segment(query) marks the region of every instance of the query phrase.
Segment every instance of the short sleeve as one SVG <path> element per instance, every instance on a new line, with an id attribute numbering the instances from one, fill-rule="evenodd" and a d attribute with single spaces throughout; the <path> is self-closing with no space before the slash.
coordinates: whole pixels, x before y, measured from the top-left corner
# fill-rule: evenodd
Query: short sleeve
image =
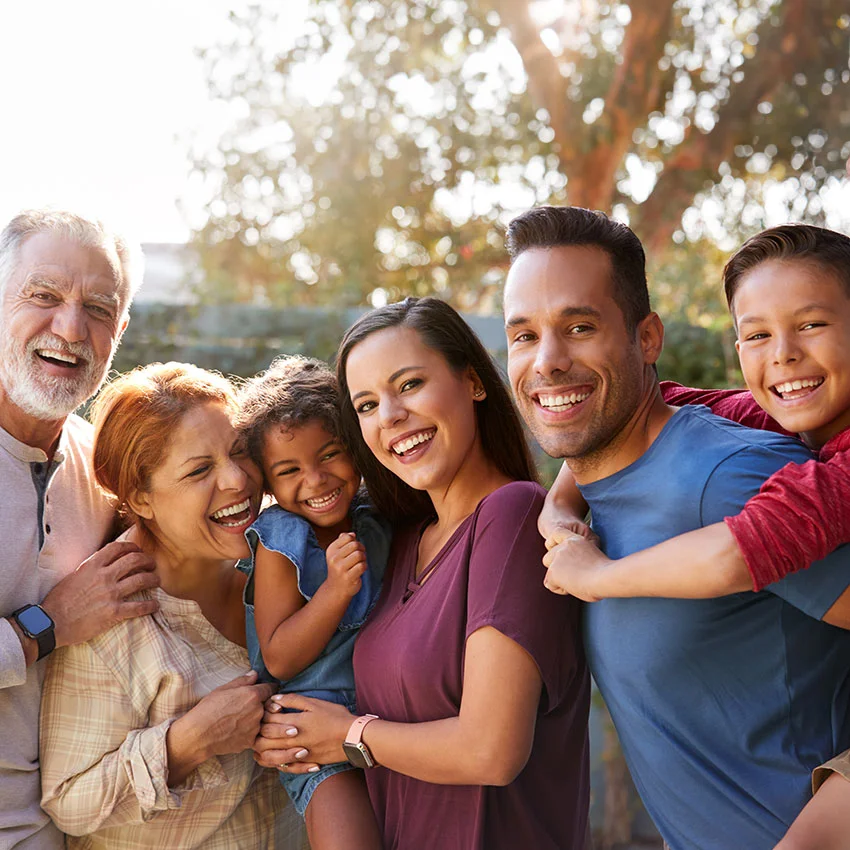
<path id="1" fill-rule="evenodd" d="M 542 562 L 545 552 L 544 543 L 537 530 L 537 518 L 543 505 L 545 491 L 537 485 L 527 482 L 515 482 L 501 488 L 486 498 L 479 507 L 472 536 L 470 555 L 466 637 L 482 627 L 492 627 L 522 646 L 535 661 L 545 688 L 547 710 L 561 702 L 577 669 L 579 603 L 572 597 L 559 596 L 548 591 L 543 584 L 545 572 Z"/>
<path id="2" fill-rule="evenodd" d="M 747 501 L 758 492 L 764 481 L 789 462 L 804 463 L 810 456 L 804 447 L 789 441 L 780 452 L 765 446 L 750 446 L 729 457 L 713 471 L 704 489 L 701 507 L 701 521 L 705 526 L 740 513 Z M 793 574 L 771 585 L 766 589 L 810 616 L 820 620 L 850 584 L 850 547 L 842 547 L 811 566 L 809 570 Z"/>
<path id="3" fill-rule="evenodd" d="M 660 385 L 663 399 L 668 404 L 676 406 L 692 405 L 702 405 L 708 407 L 714 414 L 754 429 L 772 431 L 784 434 L 788 433 L 758 405 L 749 390 L 735 389 L 703 389 L 687 387 L 670 381 L 662 381 Z"/>

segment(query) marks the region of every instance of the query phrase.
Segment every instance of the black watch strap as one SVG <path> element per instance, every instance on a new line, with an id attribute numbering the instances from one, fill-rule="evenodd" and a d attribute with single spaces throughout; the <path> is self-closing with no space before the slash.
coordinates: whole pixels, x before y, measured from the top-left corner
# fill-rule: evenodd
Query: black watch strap
<path id="1" fill-rule="evenodd" d="M 11 613 L 22 632 L 28 637 L 36 641 L 38 648 L 38 655 L 36 660 L 40 660 L 49 654 L 55 649 L 56 643 L 54 623 L 47 613 L 40 606 L 34 605 L 27 605 Z M 20 615 L 28 610 L 33 608 L 37 609 L 43 616 L 47 618 L 50 624 L 48 628 L 44 628 L 40 632 L 34 633 L 22 620 Z"/>

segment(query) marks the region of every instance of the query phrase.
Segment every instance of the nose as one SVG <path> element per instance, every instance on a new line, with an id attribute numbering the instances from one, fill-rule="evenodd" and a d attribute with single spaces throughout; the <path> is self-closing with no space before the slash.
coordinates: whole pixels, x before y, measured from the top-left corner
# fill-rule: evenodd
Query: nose
<path id="1" fill-rule="evenodd" d="M 322 465 L 312 465 L 304 468 L 304 480 L 306 485 L 310 487 L 320 487 L 327 481 L 327 471 Z"/>
<path id="2" fill-rule="evenodd" d="M 68 301 L 61 304 L 53 312 L 51 326 L 52 333 L 69 343 L 83 342 L 88 338 L 87 318 L 83 304 Z"/>
<path id="3" fill-rule="evenodd" d="M 237 458 L 230 457 L 224 466 L 218 480 L 219 488 L 223 490 L 234 490 L 239 491 L 245 489 L 249 480 L 248 472 Z"/>
<path id="4" fill-rule="evenodd" d="M 406 418 L 407 413 L 405 408 L 396 395 L 387 394 L 384 398 L 381 399 L 378 406 L 379 422 L 382 428 L 390 428 L 402 421 Z"/>
<path id="5" fill-rule="evenodd" d="M 573 364 L 570 354 L 568 343 L 554 332 L 545 332 L 540 336 L 535 353 L 534 366 L 535 372 L 547 378 L 557 374 L 569 372 Z"/>
<path id="6" fill-rule="evenodd" d="M 795 334 L 786 333 L 776 333 L 774 336 L 774 346 L 773 350 L 774 360 L 775 364 L 782 364 L 793 363 L 800 359 L 800 351 Z"/>

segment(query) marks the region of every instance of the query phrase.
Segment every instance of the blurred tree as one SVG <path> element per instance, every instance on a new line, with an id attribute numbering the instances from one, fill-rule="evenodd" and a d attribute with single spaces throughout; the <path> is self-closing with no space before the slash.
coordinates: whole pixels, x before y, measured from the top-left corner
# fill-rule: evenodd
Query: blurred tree
<path id="1" fill-rule="evenodd" d="M 838 182 L 850 153 L 847 131 L 850 120 L 850 15 L 846 0 L 639 0 L 599 3 L 588 0 L 304 0 L 302 21 L 292 6 L 268 1 L 232 12 L 230 38 L 203 51 L 210 87 L 232 119 L 214 149 L 195 149 L 195 170 L 212 197 L 207 224 L 195 235 L 205 273 L 207 299 L 280 303 L 376 304 L 408 294 L 436 293 L 465 309 L 494 309 L 505 267 L 502 227 L 513 212 L 543 201 L 597 207 L 628 219 L 653 254 L 688 236 L 736 239 L 764 224 L 764 185 L 792 217 L 823 220 L 822 193 Z"/>

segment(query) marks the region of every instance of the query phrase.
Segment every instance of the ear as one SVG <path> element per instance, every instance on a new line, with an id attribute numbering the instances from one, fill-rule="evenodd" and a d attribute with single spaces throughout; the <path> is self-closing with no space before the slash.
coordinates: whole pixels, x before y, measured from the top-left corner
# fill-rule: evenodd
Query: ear
<path id="1" fill-rule="evenodd" d="M 153 519 L 153 512 L 150 506 L 147 498 L 147 494 L 136 491 L 128 498 L 127 503 L 132 511 L 138 516 L 149 521 Z"/>
<path id="2" fill-rule="evenodd" d="M 129 316 L 130 315 L 126 314 L 123 319 L 117 332 L 115 338 L 115 344 L 116 348 L 120 343 L 124 333 L 125 332 L 129 322 Z"/>
<path id="3" fill-rule="evenodd" d="M 475 370 L 472 367 L 468 367 L 468 377 L 471 383 L 472 395 L 473 401 L 479 402 L 484 400 L 486 397 L 486 391 L 484 388 L 483 383 Z"/>
<path id="4" fill-rule="evenodd" d="M 655 364 L 659 358 L 663 349 L 664 331 L 663 323 L 657 313 L 652 312 L 639 323 L 637 330 L 638 341 L 642 352 L 644 363 L 649 366 Z"/>
<path id="5" fill-rule="evenodd" d="M 740 339 L 736 338 L 735 342 L 735 346 L 736 352 L 740 359 L 740 348 L 741 344 Z"/>

